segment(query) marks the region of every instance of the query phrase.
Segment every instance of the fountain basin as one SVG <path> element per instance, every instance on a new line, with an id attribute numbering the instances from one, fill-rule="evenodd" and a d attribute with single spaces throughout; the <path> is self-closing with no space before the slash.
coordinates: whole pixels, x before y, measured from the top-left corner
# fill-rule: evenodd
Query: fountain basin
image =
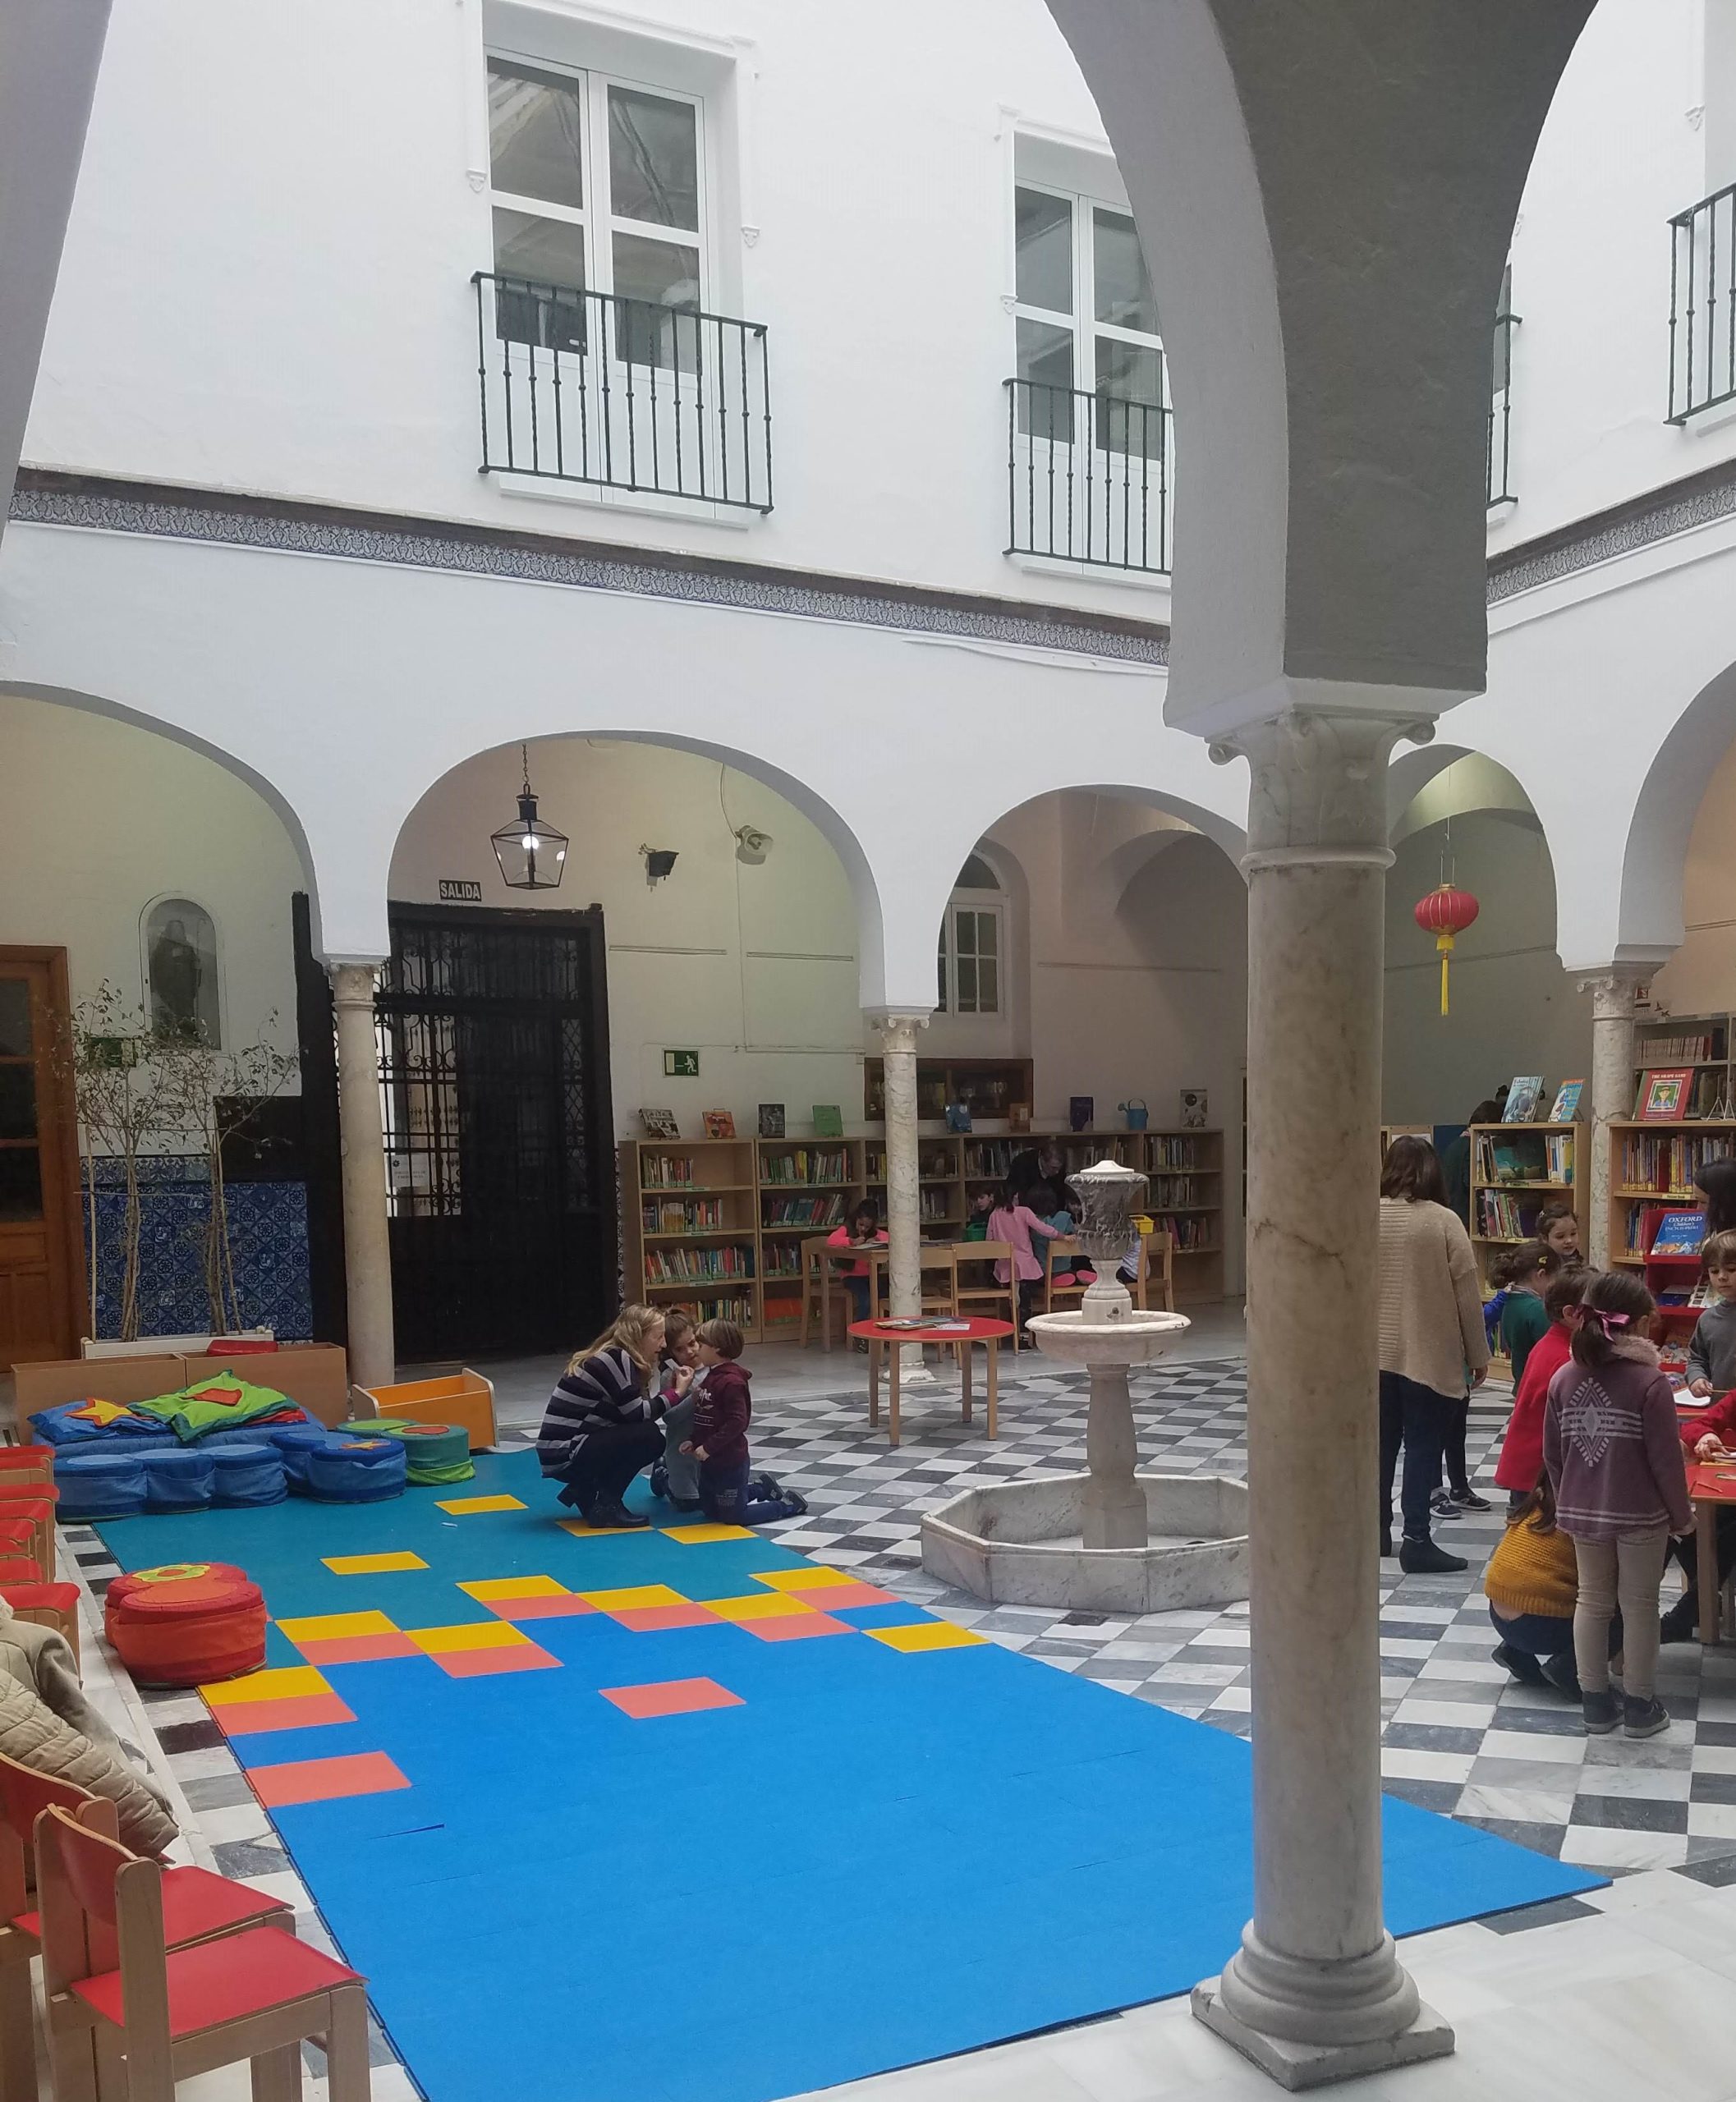
<path id="1" fill-rule="evenodd" d="M 925 1572 L 990 1603 L 1133 1613 L 1235 1602 L 1248 1596 L 1247 1487 L 1228 1476 L 1140 1472 L 1133 1477 L 1146 1501 L 1148 1535 L 1144 1545 L 1086 1549 L 1082 1543 L 1083 1504 L 1089 1475 L 1085 1473 L 968 1489 L 924 1517 L 921 1528 Z"/>

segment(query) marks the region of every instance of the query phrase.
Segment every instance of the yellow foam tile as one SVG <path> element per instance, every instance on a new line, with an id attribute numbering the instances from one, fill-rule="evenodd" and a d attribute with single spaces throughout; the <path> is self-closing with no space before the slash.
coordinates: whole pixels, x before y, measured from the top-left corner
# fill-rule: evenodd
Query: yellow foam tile
<path id="1" fill-rule="evenodd" d="M 509 1495 L 471 1497 L 437 1501 L 437 1508 L 453 1515 L 473 1515 L 513 1510 L 522 1510 L 527 1508 L 521 1500 Z"/>
<path id="2" fill-rule="evenodd" d="M 515 1576 L 460 1582 L 457 1587 L 479 1603 L 529 1598 L 570 1595 L 567 1587 L 547 1575 L 526 1575 Z"/>
<path id="3" fill-rule="evenodd" d="M 501 1621 L 493 1621 L 405 1631 L 410 1641 L 425 1654 L 433 1655 L 521 1645 L 530 1639 L 512 1624 Z"/>
<path id="4" fill-rule="evenodd" d="M 702 1601 L 707 1610 L 721 1619 L 734 1622 L 805 1614 L 815 1610 L 802 1601 L 778 1592 L 767 1591 L 741 1597 Z"/>
<path id="5" fill-rule="evenodd" d="M 396 1623 L 381 1611 L 371 1610 L 344 1613 L 279 1620 L 276 1625 L 292 1642 L 330 1641 L 397 1632 Z"/>
<path id="6" fill-rule="evenodd" d="M 560 1529 L 578 1539 L 606 1539 L 619 1543 L 636 1540 L 653 1541 L 660 1536 L 655 1528 L 624 1530 L 620 1528 L 592 1526 L 583 1520 L 576 1518 L 556 1521 Z"/>
<path id="7" fill-rule="evenodd" d="M 700 1522 L 693 1524 L 672 1526 L 662 1529 L 664 1537 L 682 1544 L 704 1544 L 710 1542 L 755 1538 L 751 1529 L 730 1524 Z"/>
<path id="8" fill-rule="evenodd" d="M 328 1693 L 332 1689 L 321 1672 L 314 1666 L 268 1668 L 236 1679 L 201 1686 L 199 1690 L 209 1705 L 215 1706 L 299 1698 Z"/>
<path id="9" fill-rule="evenodd" d="M 970 1630 L 939 1620 L 912 1624 L 865 1630 L 870 1638 L 900 1652 L 911 1653 L 982 1645 L 987 1639 Z"/>
<path id="10" fill-rule="evenodd" d="M 817 1566 L 753 1573 L 751 1580 L 786 1593 L 801 1593 L 859 1583 L 864 1580 L 857 1574 L 824 1567 Z"/>
<path id="11" fill-rule="evenodd" d="M 426 1569 L 429 1566 L 421 1557 L 408 1550 L 374 1554 L 322 1558 L 326 1567 L 337 1575 L 361 1575 Z"/>
<path id="12" fill-rule="evenodd" d="M 664 1585 L 650 1585 L 641 1586 L 580 1593 L 586 1603 L 606 1613 L 621 1610 L 691 1603 L 681 1594 Z"/>

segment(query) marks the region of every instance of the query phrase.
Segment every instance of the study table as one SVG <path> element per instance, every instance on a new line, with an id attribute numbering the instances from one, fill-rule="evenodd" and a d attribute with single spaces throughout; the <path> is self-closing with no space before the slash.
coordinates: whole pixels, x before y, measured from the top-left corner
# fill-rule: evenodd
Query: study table
<path id="1" fill-rule="evenodd" d="M 987 1317 L 947 1319 L 943 1327 L 901 1326 L 884 1319 L 851 1324 L 851 1337 L 866 1338 L 869 1347 L 869 1420 L 871 1428 L 878 1425 L 881 1351 L 890 1347 L 889 1439 L 892 1448 L 900 1443 L 900 1347 L 929 1344 L 958 1349 L 961 1370 L 962 1420 L 970 1424 L 972 1415 L 971 1365 L 974 1343 L 985 1342 L 987 1352 L 986 1410 L 988 1437 L 993 1440 L 998 1435 L 998 1350 L 1000 1341 L 1016 1334 L 1013 1323 Z"/>

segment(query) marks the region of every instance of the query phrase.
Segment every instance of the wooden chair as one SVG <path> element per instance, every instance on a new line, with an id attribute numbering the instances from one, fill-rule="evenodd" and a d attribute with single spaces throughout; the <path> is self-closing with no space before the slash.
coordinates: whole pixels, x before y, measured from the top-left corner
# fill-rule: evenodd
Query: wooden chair
<path id="1" fill-rule="evenodd" d="M 0 1558 L 27 1563 L 38 1582 L 48 1581 L 49 1572 L 43 1567 L 40 1530 L 30 1518 L 9 1516 L 0 1508 Z"/>
<path id="2" fill-rule="evenodd" d="M 1087 1286 L 1083 1283 L 1057 1283 L 1058 1276 L 1072 1279 L 1075 1260 L 1083 1260 L 1079 1241 L 1076 1237 L 1063 1237 L 1040 1244 L 1046 1260 L 1043 1285 L 1043 1310 L 1045 1314 L 1061 1310 L 1082 1301 Z"/>
<path id="3" fill-rule="evenodd" d="M 801 1243 L 803 1283 L 801 1342 L 807 1345 L 811 1307 L 818 1310 L 823 1351 L 832 1350 L 832 1315 L 834 1306 L 842 1308 L 844 1320 L 840 1333 L 847 1337 L 849 1322 L 854 1319 L 854 1304 L 838 1266 L 847 1260 L 867 1263 L 870 1313 L 876 1317 L 884 1311 L 887 1292 L 887 1248 L 868 1247 L 846 1251 L 829 1247 L 826 1235 L 806 1239 Z"/>
<path id="4" fill-rule="evenodd" d="M 1151 1262 L 1155 1252 L 1159 1260 L 1158 1282 L 1160 1287 L 1162 1310 L 1173 1312 L 1173 1241 L 1166 1231 L 1140 1235 L 1137 1250 L 1135 1280 L 1127 1287 L 1137 1309 L 1149 1311 L 1152 1284 Z M 1086 1287 L 1083 1284 L 1057 1286 L 1054 1280 L 1057 1269 L 1066 1274 L 1068 1257 L 1079 1257 L 1079 1243 L 1076 1238 L 1063 1238 L 1046 1243 L 1051 1263 L 1045 1278 L 1044 1310 L 1049 1313 L 1082 1300 Z"/>
<path id="5" fill-rule="evenodd" d="M 59 1582 L 44 1583 L 29 1576 L 6 1572 L 21 1565 L 0 1561 L 0 1595 L 13 1618 L 53 1629 L 65 1638 L 72 1651 L 75 1666 L 82 1675 L 78 1609 L 80 1594 L 76 1585 Z"/>
<path id="6" fill-rule="evenodd" d="M 54 1508 L 58 1493 L 51 1484 L 17 1482 L 0 1473 L 0 1523 L 10 1525 L 23 1521 L 32 1527 L 34 1537 L 33 1552 L 46 1582 L 53 1580 L 56 1565 Z"/>
<path id="7" fill-rule="evenodd" d="M 1013 1346 L 1016 1352 L 1018 1347 L 1017 1288 L 1013 1281 L 1013 1252 L 1009 1244 L 985 1241 L 954 1243 L 956 1268 L 955 1306 L 961 1317 L 1004 1318 L 1013 1324 Z M 996 1278 L 994 1265 L 998 1260 L 1008 1265 L 1008 1282 L 1003 1283 Z"/>
<path id="8" fill-rule="evenodd" d="M 957 1250 L 953 1243 L 923 1241 L 920 1250 L 921 1283 L 920 1312 L 958 1316 Z"/>
<path id="9" fill-rule="evenodd" d="M 189 1944 L 169 1942 L 165 1898 L 166 1871 L 53 1806 L 38 1819 L 36 1841 L 49 2046 L 57 2102 L 86 2102 L 125 2095 L 128 2102 L 173 2102 L 176 2081 L 225 2065 L 250 2062 L 255 2102 L 288 2102 L 300 2093 L 302 2040 L 319 2038 L 327 2053 L 329 2102 L 366 2102 L 370 2090 L 365 1980 L 275 1925 L 250 1925 Z M 94 2043 L 94 2079 L 88 2048 Z"/>

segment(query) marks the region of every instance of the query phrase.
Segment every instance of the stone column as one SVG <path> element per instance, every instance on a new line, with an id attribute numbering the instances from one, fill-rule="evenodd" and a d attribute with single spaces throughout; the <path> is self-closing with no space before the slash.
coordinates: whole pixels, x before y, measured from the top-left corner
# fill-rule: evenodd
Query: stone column
<path id="1" fill-rule="evenodd" d="M 1610 1202 L 1615 1137 L 1610 1127 L 1614 1120 L 1632 1118 L 1635 1098 L 1634 1047 L 1636 998 L 1640 984 L 1650 977 L 1654 966 L 1614 965 L 1581 980 L 1580 990 L 1591 993 L 1592 1002 L 1592 1046 L 1588 1164 L 1575 1162 L 1575 1176 L 1582 1190 L 1581 1216 L 1587 1229 L 1587 1255 L 1592 1267 L 1604 1268 L 1610 1259 Z"/>
<path id="2" fill-rule="evenodd" d="M 351 1382 L 364 1388 L 390 1384 L 396 1377 L 392 1279 L 374 1003 L 378 966 L 367 961 L 337 963 L 332 969 L 336 1027 L 348 1324 L 348 1366 Z"/>
<path id="3" fill-rule="evenodd" d="M 1255 1912 L 1223 1977 L 1196 1990 L 1195 2013 L 1289 2087 L 1312 2085 L 1449 2051 L 1452 2031 L 1424 2008 L 1383 1925 L 1380 1881 L 1379 1598 L 1375 1517 L 1377 1457 L 1377 1204 L 1388 754 L 1407 723 L 1375 717 L 1293 712 L 1238 733 L 1233 748 L 1250 759 L 1248 1365 Z"/>
<path id="4" fill-rule="evenodd" d="M 882 1035 L 886 1160 L 886 1223 L 889 1242 L 889 1310 L 893 1317 L 911 1318 L 921 1312 L 921 1231 L 916 1053 L 917 1030 L 927 1025 L 927 1014 L 887 1012 L 873 1018 Z M 928 1379 L 919 1346 L 902 1352 L 901 1379 Z"/>

